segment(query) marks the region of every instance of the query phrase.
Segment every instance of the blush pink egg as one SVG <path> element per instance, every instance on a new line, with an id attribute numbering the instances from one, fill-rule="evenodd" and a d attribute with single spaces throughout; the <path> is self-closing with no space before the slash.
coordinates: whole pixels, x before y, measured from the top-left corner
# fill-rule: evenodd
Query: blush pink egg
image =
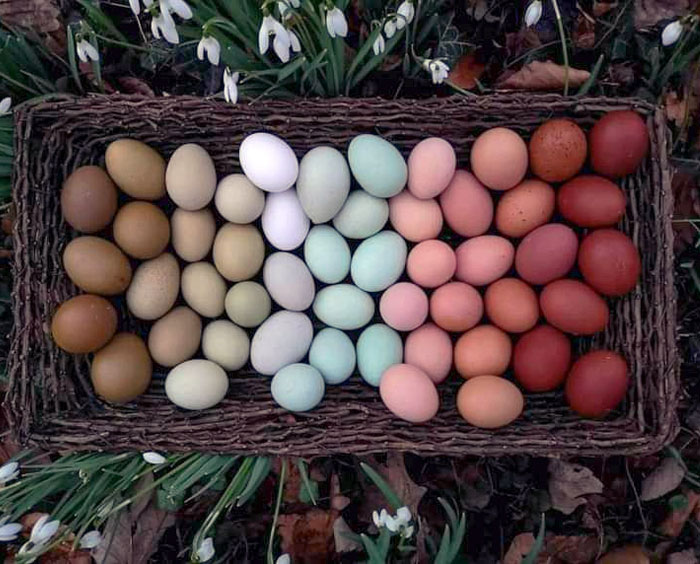
<path id="1" fill-rule="evenodd" d="M 485 187 L 479 182 L 475 176 L 464 170 L 457 170 L 448 187 L 440 196 L 440 204 L 445 221 L 453 231 L 465 237 L 472 237 L 484 234 L 490 227 L 494 211 L 493 201 L 491 195 Z"/>
<path id="2" fill-rule="evenodd" d="M 442 212 L 436 200 L 432 199 L 419 199 L 404 189 L 403 191 L 389 199 L 389 217 L 393 228 L 407 240 L 413 242 L 418 242 L 437 237 L 442 228 L 443 220 Z"/>
<path id="3" fill-rule="evenodd" d="M 477 324 L 483 316 L 484 308 L 482 297 L 474 287 L 461 282 L 451 282 L 436 289 L 430 297 L 430 314 L 433 320 L 438 326 L 447 331 L 454 332 L 466 331 Z"/>
<path id="4" fill-rule="evenodd" d="M 410 331 L 420 326 L 428 316 L 428 298 L 422 289 L 414 284 L 406 282 L 400 282 L 388 288 L 381 297 L 379 307 L 380 313 L 387 325 L 399 331 Z"/>
<path id="5" fill-rule="evenodd" d="M 488 130 L 479 135 L 472 147 L 470 156 L 471 168 L 475 176 L 486 186 L 494 190 L 503 191 L 515 187 L 524 177 L 528 169 L 529 161 L 527 146 L 522 138 L 515 132 L 507 128 L 497 127 Z"/>
<path id="6" fill-rule="evenodd" d="M 446 380 L 452 366 L 452 342 L 448 333 L 432 323 L 426 323 L 410 333 L 406 339 L 404 347 L 404 359 L 405 363 L 419 368 L 425 372 L 435 384 Z"/>
<path id="7" fill-rule="evenodd" d="M 425 288 L 435 288 L 449 281 L 455 273 L 457 262 L 454 250 L 446 243 L 438 240 L 432 239 L 420 243 L 413 248 L 408 255 L 406 266 L 407 274 L 413 282 Z"/>
<path id="8" fill-rule="evenodd" d="M 505 275 L 511 267 L 515 254 L 515 249 L 510 241 L 502 237 L 491 235 L 485 235 L 464 241 L 456 250 L 456 257 L 457 263 L 456 276 L 459 280 L 475 286 L 481 286 L 489 284 Z"/>
<path id="9" fill-rule="evenodd" d="M 542 285 L 563 277 L 573 268 L 578 250 L 578 239 L 576 233 L 569 227 L 562 224 L 550 223 L 537 228 L 524 237 L 518 246 L 515 257 L 515 268 L 521 278 L 531 284 Z"/>
<path id="10" fill-rule="evenodd" d="M 408 188 L 413 195 L 421 199 L 433 198 L 439 194 L 447 187 L 455 172 L 456 166 L 456 156 L 453 147 L 444 139 L 434 137 L 425 139 L 417 144 L 410 153 L 408 160 Z"/>
<path id="11" fill-rule="evenodd" d="M 381 398 L 386 407 L 396 416 L 409 422 L 418 423 L 426 422 L 435 416 L 439 408 L 439 397 L 435 385 L 428 375 L 419 368 L 406 364 L 396 364 L 385 370 L 381 377 L 379 389 Z"/>

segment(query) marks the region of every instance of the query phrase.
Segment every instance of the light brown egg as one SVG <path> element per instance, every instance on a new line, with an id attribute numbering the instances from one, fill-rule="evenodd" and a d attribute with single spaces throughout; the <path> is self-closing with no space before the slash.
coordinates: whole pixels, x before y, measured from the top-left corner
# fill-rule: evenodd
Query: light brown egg
<path id="1" fill-rule="evenodd" d="M 231 223 L 227 223 L 219 229 L 213 244 L 213 261 L 217 269 L 227 280 L 235 282 L 250 279 L 258 273 L 263 263 L 265 252 L 265 244 L 259 230 L 253 225 L 239 225 Z"/>
<path id="2" fill-rule="evenodd" d="M 111 296 L 123 293 L 130 284 L 132 277 L 132 270 L 128 259 L 116 245 L 102 238 L 91 236 L 83 236 L 72 240 L 65 248 L 63 254 L 63 263 L 66 273 L 73 283 L 85 292 Z"/>
<path id="3" fill-rule="evenodd" d="M 405 239 L 412 242 L 418 242 L 436 238 L 442 229 L 443 221 L 442 210 L 435 199 L 419 199 L 406 190 L 403 191 L 389 199 L 389 215 L 392 226 Z"/>
<path id="4" fill-rule="evenodd" d="M 200 316 L 189 308 L 184 306 L 175 308 L 161 318 L 152 326 L 148 336 L 148 348 L 154 361 L 165 367 L 172 367 L 191 358 L 199 348 L 202 332 L 202 322 Z"/>
<path id="5" fill-rule="evenodd" d="M 519 389 L 511 382 L 501 377 L 492 375 L 481 375 L 468 380 L 461 386 L 457 396 L 457 407 L 460 414 L 469 424 L 480 428 L 491 429 L 506 426 L 521 415 L 524 405 L 524 398 Z"/>
<path id="6" fill-rule="evenodd" d="M 161 209 L 151 203 L 139 201 L 133 201 L 123 206 L 116 215 L 113 228 L 113 236 L 118 246 L 127 254 L 138 259 L 149 259 L 161 254 L 165 249 L 170 239 L 170 224 L 166 215 Z"/>
<path id="7" fill-rule="evenodd" d="M 487 288 L 484 298 L 485 311 L 488 318 L 496 325 L 505 331 L 512 333 L 519 333 L 527 331 L 536 325 L 539 316 L 539 310 L 537 297 L 533 289 L 523 281 L 513 278 L 503 278 L 493 283 Z"/>
<path id="8" fill-rule="evenodd" d="M 587 156 L 587 144 L 586 135 L 576 123 L 568 119 L 550 119 L 538 127 L 530 140 L 529 146 L 530 166 L 535 175 L 548 182 L 559 182 L 567 180 L 577 174 L 584 164 Z"/>
<path id="9" fill-rule="evenodd" d="M 526 179 L 517 186 L 503 194 L 498 203 L 495 215 L 495 225 L 499 232 L 509 237 L 517 238 L 522 237 L 537 227 L 546 223 L 552 216 L 555 206 L 555 193 L 552 187 L 544 182 L 534 179 Z"/>
<path id="10" fill-rule="evenodd" d="M 497 127 L 485 131 L 477 138 L 472 147 L 470 158 L 473 174 L 486 186 L 494 190 L 501 191 L 511 189 L 521 182 L 528 169 L 528 151 L 524 140 L 515 132 L 507 128 Z"/>
<path id="11" fill-rule="evenodd" d="M 198 262 L 208 255 L 212 247 L 216 231 L 216 226 L 214 216 L 210 209 L 206 208 L 195 211 L 189 211 L 177 208 L 171 217 L 171 223 L 172 245 L 177 255 L 182 259 L 189 262 Z"/>
<path id="12" fill-rule="evenodd" d="M 408 255 L 406 266 L 406 271 L 410 279 L 417 284 L 425 288 L 434 288 L 446 283 L 451 279 L 455 272 L 456 266 L 456 258 L 455 253 L 451 247 L 443 241 L 433 239 L 421 242 L 412 249 Z"/>
<path id="13" fill-rule="evenodd" d="M 92 352 L 104 346 L 113 336 L 117 327 L 117 314 L 115 309 L 109 301 L 99 296 L 88 294 L 83 294 L 70 299 L 62 303 L 53 315 L 51 326 L 52 336 L 57 346 L 70 353 L 78 354 Z"/>
<path id="14" fill-rule="evenodd" d="M 477 324 L 483 316 L 484 307 L 481 295 L 470 285 L 460 282 L 450 282 L 436 289 L 430 297 L 429 309 L 431 318 L 438 326 L 447 331 L 454 332 L 466 331 Z"/>
<path id="15" fill-rule="evenodd" d="M 455 344 L 454 357 L 455 368 L 462 377 L 466 379 L 484 374 L 501 375 L 506 371 L 510 362 L 512 350 L 512 344 L 509 336 L 502 330 L 492 325 L 480 325 L 464 333 Z"/>
<path id="16" fill-rule="evenodd" d="M 131 284 L 126 294 L 127 305 L 132 314 L 140 319 L 149 320 L 155 320 L 166 314 L 173 306 L 178 296 L 180 285 L 180 271 L 178 263 L 174 256 L 168 252 L 159 256 L 141 263 L 136 270 Z"/>
<path id="17" fill-rule="evenodd" d="M 117 188 L 104 170 L 96 166 L 83 166 L 78 168 L 65 180 L 61 193 L 61 209 L 65 221 L 75 229 L 84 233 L 93 233 L 104 229 L 112 220 L 117 209 Z"/>
<path id="18" fill-rule="evenodd" d="M 165 162 L 162 156 L 154 149 L 142 142 L 134 139 L 124 138 L 112 142 L 107 148 L 105 155 L 106 168 L 110 176 L 121 190 L 134 198 L 146 200 L 156 200 L 162 198 L 165 194 Z"/>
<path id="19" fill-rule="evenodd" d="M 118 333 L 107 345 L 96 353 L 91 363 L 91 379 L 97 395 L 110 402 L 117 403 L 125 403 L 133 400 L 145 392 L 150 383 L 152 374 L 152 362 L 145 344 L 142 339 L 132 333 Z"/>

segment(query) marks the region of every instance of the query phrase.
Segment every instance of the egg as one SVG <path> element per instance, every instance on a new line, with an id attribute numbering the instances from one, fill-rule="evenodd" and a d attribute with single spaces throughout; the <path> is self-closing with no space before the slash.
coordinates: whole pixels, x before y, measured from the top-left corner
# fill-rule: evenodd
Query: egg
<path id="1" fill-rule="evenodd" d="M 239 160 L 244 173 L 254 185 L 267 192 L 282 192 L 289 189 L 296 182 L 299 170 L 299 163 L 293 150 L 284 140 L 272 134 L 263 132 L 258 132 L 246 136 L 239 147 Z"/>
<path id="2" fill-rule="evenodd" d="M 557 388 L 564 382 L 571 363 L 571 342 L 562 332 L 549 325 L 539 325 L 519 338 L 513 350 L 513 369 L 514 375 L 523 388 L 531 392 L 544 392 L 551 391 Z"/>
<path id="3" fill-rule="evenodd" d="M 313 303 L 313 312 L 319 320 L 329 326 L 344 330 L 357 329 L 366 325 L 373 317 L 375 310 L 374 302 L 369 294 L 353 285 L 347 284 L 335 284 L 337 285 L 326 286 L 317 293 Z"/>
<path id="4" fill-rule="evenodd" d="M 133 279 L 126 294 L 127 305 L 132 314 L 139 319 L 150 320 L 158 319 L 170 310 L 177 299 L 180 287 L 180 272 L 178 263 L 174 256 L 168 253 L 164 253 L 158 257 L 141 263 L 134 273 Z"/>
<path id="5" fill-rule="evenodd" d="M 350 171 L 344 156 L 336 149 L 326 146 L 316 147 L 305 154 L 299 165 L 299 173 L 296 185 L 297 194 L 304 211 L 314 224 L 326 223 L 332 219 L 341 209 L 348 195 L 350 188 Z"/>
<path id="6" fill-rule="evenodd" d="M 598 173 L 610 177 L 621 177 L 634 173 L 649 152 L 649 136 L 646 124 L 637 112 L 629 110 L 608 112 L 596 122 L 589 134 L 590 160 L 592 168 Z"/>
<path id="7" fill-rule="evenodd" d="M 244 174 L 230 174 L 219 181 L 216 188 L 214 200 L 216 209 L 226 221 L 239 224 L 251 223 L 261 216 L 265 203 L 265 193 L 256 186 Z"/>
<path id="8" fill-rule="evenodd" d="M 177 406 L 189 410 L 199 410 L 211 408 L 223 400 L 228 390 L 229 384 L 228 378 L 224 370 L 214 362 L 202 359 L 194 359 L 183 362 L 171 369 L 165 380 L 165 391 L 168 399 Z"/>
<path id="9" fill-rule="evenodd" d="M 452 342 L 448 333 L 432 323 L 427 323 L 412 331 L 406 338 L 404 350 L 404 362 L 420 369 L 426 373 L 435 384 L 440 383 L 446 379 L 452 366 Z"/>
<path id="10" fill-rule="evenodd" d="M 271 395 L 275 402 L 283 408 L 293 412 L 303 412 L 311 410 L 322 401 L 325 390 L 324 379 L 317 369 L 307 364 L 296 363 L 285 367 L 279 370 L 272 379 L 271 386 Z"/>
<path id="11" fill-rule="evenodd" d="M 540 295 L 540 305 L 544 316 L 548 322 L 559 330 L 576 335 L 591 335 L 603 330 L 607 324 L 609 316 L 609 310 L 607 304 L 597 293 L 584 283 L 576 280 L 562 279 L 549 283 L 542 291 Z"/>
<path id="12" fill-rule="evenodd" d="M 425 288 L 435 288 L 450 280 L 456 271 L 457 261 L 455 253 L 447 243 L 439 240 L 427 240 L 418 244 L 409 252 L 406 264 L 406 270 L 409 277 L 413 282 Z"/>
<path id="13" fill-rule="evenodd" d="M 438 326 L 447 331 L 454 332 L 466 331 L 477 324 L 483 316 L 484 306 L 481 296 L 472 286 L 461 282 L 450 282 L 436 289 L 431 295 L 429 307 L 431 318 Z"/>
<path id="14" fill-rule="evenodd" d="M 326 384 L 331 385 L 339 384 L 347 380 L 355 370 L 356 358 L 355 346 L 349 337 L 342 331 L 332 328 L 324 328 L 316 334 L 309 350 L 309 364 L 320 372 Z"/>
<path id="15" fill-rule="evenodd" d="M 502 277 L 511 267 L 515 253 L 512 243 L 506 239 L 495 235 L 484 235 L 466 240 L 456 248 L 456 278 L 473 286 L 481 286 L 486 285 Z"/>
<path id="16" fill-rule="evenodd" d="M 412 150 L 408 159 L 408 189 L 416 198 L 427 199 L 436 197 L 448 186 L 454 175 L 456 167 L 456 154 L 449 142 L 440 138 L 432 137 L 420 141 Z"/>
<path id="17" fill-rule="evenodd" d="M 132 279 L 132 270 L 128 259 L 116 245 L 102 238 L 91 236 L 81 236 L 70 241 L 63 251 L 63 265 L 66 273 L 73 283 L 84 292 L 111 296 L 123 293 L 129 285 Z"/>
<path id="18" fill-rule="evenodd" d="M 626 199 L 624 194 L 618 186 L 604 177 L 593 175 L 581 175 L 567 182 L 559 188 L 557 195 L 557 207 L 564 219 L 578 226 L 592 228 L 612 226 L 619 222 L 625 212 L 626 204 Z"/>
<path id="19" fill-rule="evenodd" d="M 165 174 L 166 166 L 163 157 L 154 149 L 142 142 L 134 139 L 125 138 L 111 142 L 106 150 L 105 157 L 106 168 L 110 177 L 122 191 L 133 198 L 145 200 L 157 200 L 165 196 Z"/>
<path id="20" fill-rule="evenodd" d="M 282 310 L 273 314 L 260 325 L 256 331 L 251 342 L 250 361 L 254 370 L 264 375 L 273 375 L 283 367 L 300 361 L 306 354 L 312 342 L 313 330 L 311 322 L 307 316 L 299 312 L 291 312 Z"/>
<path id="21" fill-rule="evenodd" d="M 170 224 L 167 217 L 163 211 L 151 203 L 138 201 L 132 201 L 121 207 L 114 220 L 113 233 L 116 244 L 128 255 L 138 259 L 149 259 L 159 255 L 164 251 L 170 240 Z"/>
<path id="22" fill-rule="evenodd" d="M 514 187 L 521 182 L 528 169 L 528 151 L 524 140 L 515 132 L 507 128 L 497 127 L 485 131 L 478 136 L 471 149 L 470 157 L 471 167 L 474 174 L 479 181 L 489 188 L 499 191 L 507 190 Z"/>
<path id="23" fill-rule="evenodd" d="M 73 228 L 84 233 L 94 233 L 103 229 L 111 222 L 117 210 L 117 188 L 104 170 L 96 166 L 82 166 L 73 171 L 64 182 L 61 192 L 61 209 L 64 220 Z"/>
<path id="24" fill-rule="evenodd" d="M 283 252 L 277 252 L 268 256 L 263 266 L 263 278 L 265 286 L 273 300 L 284 309 L 295 311 L 302 311 L 310 307 L 315 296 L 315 287 L 313 278 L 305 263 L 294 254 Z"/>
<path id="25" fill-rule="evenodd" d="M 69 353 L 80 354 L 92 352 L 104 346 L 115 334 L 118 320 L 116 310 L 109 301 L 99 296 L 85 294 L 68 299 L 59 306 L 52 317 L 51 326 L 52 336 L 57 346 Z"/>
<path id="26" fill-rule="evenodd" d="M 266 238 L 271 245 L 280 250 L 294 250 L 302 244 L 309 230 L 309 219 L 306 215 L 293 188 L 284 192 L 275 193 L 268 195 L 262 215 L 262 229 Z"/>
<path id="27" fill-rule="evenodd" d="M 325 225 L 317 225 L 310 230 L 304 243 L 303 252 L 306 264 L 313 275 L 316 279 L 327 284 L 334 284 L 340 282 L 346 278 L 350 270 L 351 256 L 350 249 L 345 239 L 332 227 Z"/>
<path id="28" fill-rule="evenodd" d="M 478 428 L 491 429 L 503 427 L 509 424 L 519 417 L 523 410 L 524 400 L 522 393 L 513 383 L 501 377 L 492 375 L 481 375 L 469 379 L 461 386 L 457 395 L 457 407 L 460 414 L 467 422 Z"/>
<path id="29" fill-rule="evenodd" d="M 534 179 L 526 179 L 514 188 L 504 193 L 500 199 L 496 208 L 495 219 L 495 225 L 498 231 L 506 236 L 516 238 L 522 237 L 536 228 L 548 222 L 554 213 L 555 203 L 555 193 L 552 187 L 544 182 Z"/>
<path id="30" fill-rule="evenodd" d="M 117 333 L 109 343 L 95 354 L 91 362 L 90 375 L 93 386 L 97 395 L 106 400 L 113 403 L 126 403 L 135 399 L 146 391 L 151 381 L 152 373 L 152 362 L 145 344 L 141 338 L 131 333 Z"/>
<path id="31" fill-rule="evenodd" d="M 464 170 L 457 170 L 446 190 L 441 193 L 439 201 L 445 221 L 452 230 L 463 237 L 472 237 L 484 234 L 490 227 L 493 216 L 493 201 L 488 191 L 475 176 Z"/>
<path id="32" fill-rule="evenodd" d="M 402 237 L 393 231 L 383 231 L 363 241 L 357 248 L 352 257 L 350 272 L 354 284 L 363 290 L 370 292 L 382 291 L 398 280 L 405 268 L 407 253 L 406 243 Z"/>
<path id="33" fill-rule="evenodd" d="M 149 332 L 147 341 L 149 352 L 154 361 L 164 367 L 172 367 L 193 357 L 199 348 L 202 334 L 202 324 L 200 316 L 187 306 L 180 306 L 173 309 L 154 323 Z"/>
<path id="34" fill-rule="evenodd" d="M 224 302 L 227 291 L 226 283 L 214 266 L 206 261 L 188 264 L 183 270 L 181 276 L 181 291 L 184 300 L 193 310 L 204 317 L 214 318 L 220 316 L 224 310 Z"/>
<path id="35" fill-rule="evenodd" d="M 177 208 L 171 216 L 171 232 L 173 249 L 180 258 L 188 262 L 197 262 L 205 258 L 211 250 L 216 232 L 216 226 L 214 217 L 211 211 L 207 208 L 195 211 L 189 211 Z"/>
<path id="36" fill-rule="evenodd" d="M 531 138 L 529 144 L 530 167 L 535 175 L 547 182 L 559 182 L 567 180 L 577 174 L 584 165 L 587 155 L 587 142 L 586 135 L 576 123 L 570 119 L 559 118 L 546 121 L 536 129 Z"/>
<path id="37" fill-rule="evenodd" d="M 259 230 L 253 225 L 239 225 L 231 223 L 227 223 L 219 229 L 214 240 L 212 254 L 214 264 L 221 275 L 228 280 L 235 282 L 250 279 L 258 273 L 263 264 L 265 253 L 265 244 Z"/>
<path id="38" fill-rule="evenodd" d="M 377 233 L 384 227 L 389 217 L 389 206 L 386 200 L 371 195 L 361 190 L 355 190 L 350 193 L 345 203 L 338 214 L 333 218 L 333 225 L 338 232 L 348 239 L 364 239 Z"/>
<path id="39" fill-rule="evenodd" d="M 388 198 L 397 194 L 403 189 L 407 182 L 408 170 L 406 162 L 400 152 L 390 142 L 376 135 L 362 134 L 353 138 L 348 147 L 348 158 L 350 169 L 354 177 L 362 188 L 371 195 L 383 198 Z"/>
<path id="40" fill-rule="evenodd" d="M 631 239 L 623 233 L 614 229 L 601 229 L 590 232 L 582 241 L 578 255 L 578 266 L 585 280 L 593 289 L 606 296 L 621 296 L 633 290 L 637 283 L 641 272 L 641 262 L 638 250 Z"/>
<path id="41" fill-rule="evenodd" d="M 194 211 L 205 207 L 213 198 L 217 183 L 216 174 L 213 161 L 205 149 L 199 145 L 193 143 L 189 143 L 180 146 L 171 156 L 167 166 L 165 179 L 167 192 L 172 201 L 180 208 L 190 211 Z"/>
<path id="42" fill-rule="evenodd" d="M 236 371 L 243 367 L 248 361 L 250 349 L 250 339 L 245 331 L 228 320 L 217 320 L 209 323 L 202 334 L 202 352 L 205 358 L 216 363 L 227 371 Z"/>
<path id="43" fill-rule="evenodd" d="M 544 285 L 556 279 L 566 276 L 575 264 L 578 247 L 578 238 L 572 229 L 562 224 L 551 223 L 539 227 L 527 234 L 518 245 L 515 256 L 515 269 L 523 280 L 535 285 Z"/>
<path id="44" fill-rule="evenodd" d="M 386 370 L 382 376 L 380 384 L 380 396 L 388 410 L 401 419 L 414 423 L 423 423 L 428 421 L 436 415 L 439 408 L 439 397 L 434 383 L 423 371 L 416 367 L 406 364 L 396 364 Z"/>
<path id="45" fill-rule="evenodd" d="M 397 232 L 401 234 L 404 239 L 415 242 L 436 238 L 442 229 L 443 219 L 441 208 L 435 199 L 420 199 L 405 190 L 389 199 L 389 217 L 392 225 Z"/>
<path id="46" fill-rule="evenodd" d="M 533 289 L 521 280 L 513 278 L 504 278 L 495 282 L 488 287 L 484 296 L 484 302 L 486 314 L 493 324 L 510 333 L 521 333 L 529 330 L 536 324 L 539 317 L 539 310 L 537 297 Z"/>
<path id="47" fill-rule="evenodd" d="M 357 341 L 357 366 L 361 376 L 370 386 L 379 387 L 383 372 L 391 366 L 402 362 L 403 356 L 403 345 L 400 335 L 392 328 L 384 324 L 374 324 L 366 328 L 360 335 Z"/>
<path id="48" fill-rule="evenodd" d="M 429 307 L 428 299 L 424 291 L 417 285 L 406 282 L 400 282 L 388 288 L 382 295 L 379 306 L 381 317 L 389 326 L 400 331 L 411 331 L 424 323 L 428 315 Z"/>
<path id="49" fill-rule="evenodd" d="M 596 418 L 603 417 L 620 404 L 625 397 L 629 384 L 628 368 L 625 359 L 615 352 L 608 350 L 595 350 L 580 357 L 573 365 L 566 380 L 565 391 L 566 399 L 573 410 L 583 417 Z"/>
<path id="50" fill-rule="evenodd" d="M 271 310 L 271 300 L 269 295 L 265 288 L 256 282 L 248 281 L 244 281 L 233 285 L 226 294 L 224 303 L 227 316 L 235 323 L 240 326 L 248 328 L 256 327 L 269 317 Z"/>
<path id="51" fill-rule="evenodd" d="M 510 338 L 504 331 L 492 325 L 481 325 L 471 329 L 463 334 L 455 344 L 454 355 L 455 368 L 460 375 L 466 379 L 486 374 L 497 375 L 503 374 L 507 369 L 511 359 L 512 345 Z"/>

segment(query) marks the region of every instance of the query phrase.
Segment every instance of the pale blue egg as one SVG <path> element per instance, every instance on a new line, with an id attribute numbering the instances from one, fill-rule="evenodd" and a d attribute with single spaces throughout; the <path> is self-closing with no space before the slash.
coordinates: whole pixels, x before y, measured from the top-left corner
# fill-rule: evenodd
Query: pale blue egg
<path id="1" fill-rule="evenodd" d="M 345 239 L 332 227 L 325 225 L 319 225 L 311 228 L 304 245 L 304 260 L 315 278 L 322 282 L 329 284 L 335 284 L 346 278 L 350 269 L 351 254 L 350 249 Z"/>
<path id="2" fill-rule="evenodd" d="M 325 328 L 316 334 L 309 351 L 309 364 L 318 369 L 327 384 L 338 384 L 343 382 L 351 376 L 355 368 L 356 362 L 355 346 L 347 334 L 337 329 L 331 328 Z"/>
<path id="3" fill-rule="evenodd" d="M 378 386 L 383 372 L 392 365 L 401 363 L 403 359 L 403 346 L 401 338 L 398 332 L 384 324 L 374 324 L 364 329 L 357 342 L 357 364 L 360 374 L 365 381 L 373 386 Z"/>
<path id="4" fill-rule="evenodd" d="M 351 267 L 351 276 L 354 283 L 360 288 L 369 292 L 376 292 L 384 290 L 398 280 L 404 270 L 407 254 L 407 246 L 405 241 L 400 235 L 393 231 L 383 231 L 365 240 L 357 247 L 352 258 Z"/>
<path id="5" fill-rule="evenodd" d="M 362 188 L 372 195 L 383 198 L 388 198 L 397 194 L 403 189 L 407 182 L 408 172 L 406 161 L 398 150 L 391 143 L 379 136 L 367 134 L 355 136 L 348 147 L 348 161 L 353 175 Z"/>
<path id="6" fill-rule="evenodd" d="M 325 324 L 339 329 L 348 330 L 357 329 L 369 323 L 375 313 L 375 305 L 371 296 L 362 290 L 351 284 L 337 284 L 323 288 L 318 292 L 313 303 L 313 311 L 317 318 Z"/>
<path id="7" fill-rule="evenodd" d="M 300 412 L 311 410 L 321 402 L 325 389 L 324 379 L 317 369 L 307 364 L 298 363 L 289 365 L 279 370 L 271 380 L 271 393 L 275 402 L 289 411 Z"/>
<path id="8" fill-rule="evenodd" d="M 333 226 L 345 237 L 351 239 L 364 239 L 380 231 L 386 223 L 389 217 L 389 205 L 385 199 L 373 196 L 362 190 L 354 190 L 348 197 L 344 205 L 333 220 Z"/>

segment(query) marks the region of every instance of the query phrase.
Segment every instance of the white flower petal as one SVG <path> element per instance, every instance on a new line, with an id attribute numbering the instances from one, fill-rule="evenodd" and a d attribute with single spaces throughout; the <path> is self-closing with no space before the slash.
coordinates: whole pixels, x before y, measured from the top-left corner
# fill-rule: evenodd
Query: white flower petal
<path id="1" fill-rule="evenodd" d="M 299 8 L 301 4 L 300 0 L 290 0 L 291 5 L 295 8 Z"/>
<path id="2" fill-rule="evenodd" d="M 37 521 L 33 527 L 30 536 L 30 541 L 36 545 L 45 544 L 57 531 L 60 525 L 60 520 L 55 520 L 49 521 L 50 516 L 47 514 L 43 514 Z"/>
<path id="3" fill-rule="evenodd" d="M 206 562 L 214 557 L 215 551 L 213 543 L 213 539 L 211 537 L 207 537 L 207 538 L 203 540 L 198 549 L 196 553 L 199 562 Z"/>
<path id="4" fill-rule="evenodd" d="M 7 114 L 10 110 L 12 103 L 12 101 L 10 97 L 4 97 L 0 102 L 0 115 L 2 115 Z"/>
<path id="5" fill-rule="evenodd" d="M 141 9 L 139 0 L 129 0 L 129 4 L 132 12 L 133 12 L 135 16 L 139 15 Z"/>
<path id="6" fill-rule="evenodd" d="M 201 61 L 203 61 L 205 56 L 205 49 L 206 51 L 205 42 L 206 38 L 202 37 L 199 42 L 197 46 L 196 55 L 197 53 L 197 58 Z"/>
<path id="7" fill-rule="evenodd" d="M 149 464 L 158 465 L 162 464 L 166 462 L 166 458 L 162 455 L 153 451 L 143 452 L 142 456 L 143 460 Z"/>
<path id="8" fill-rule="evenodd" d="M 385 40 L 383 36 L 380 32 L 373 44 L 373 51 L 376 56 L 384 52 L 386 47 Z"/>
<path id="9" fill-rule="evenodd" d="M 161 11 L 161 21 L 160 30 L 165 40 L 172 44 L 179 44 L 179 37 L 175 23 L 169 11 L 166 9 Z M 161 6 L 168 6 L 163 0 L 161 0 Z"/>
<path id="10" fill-rule="evenodd" d="M 407 506 L 403 506 L 397 510 L 396 518 L 404 524 L 408 524 L 411 520 L 411 512 Z"/>
<path id="11" fill-rule="evenodd" d="M 269 36 L 274 27 L 274 18 L 269 15 L 263 18 L 259 32 L 258 36 L 258 40 L 259 50 L 260 54 L 265 54 L 269 47 Z"/>
<path id="12" fill-rule="evenodd" d="M 144 5 L 148 8 L 150 8 L 152 4 L 153 4 L 155 0 L 142 0 Z"/>
<path id="13" fill-rule="evenodd" d="M 160 21 L 162 20 L 161 16 L 156 16 L 158 17 L 153 17 L 151 21 L 151 30 L 152 34 L 155 39 L 159 39 L 161 38 L 159 25 L 160 27 Z"/>
<path id="14" fill-rule="evenodd" d="M 666 25 L 662 32 L 662 44 L 665 46 L 669 46 L 677 42 L 680 38 L 683 32 L 684 27 L 682 23 L 678 20 L 677 20 Z"/>
<path id="15" fill-rule="evenodd" d="M 539 21 L 542 15 L 543 11 L 543 6 L 541 0 L 533 0 L 528 6 L 525 13 L 524 19 L 526 27 L 530 27 L 536 25 Z"/>
<path id="16" fill-rule="evenodd" d="M 191 10 L 185 0 L 167 0 L 170 7 L 177 15 L 186 20 L 191 19 L 193 15 Z"/>
<path id="17" fill-rule="evenodd" d="M 287 35 L 276 34 L 273 43 L 273 49 L 281 61 L 285 63 L 289 61 L 290 57 L 291 42 L 289 36 Z"/>
<path id="18" fill-rule="evenodd" d="M 397 18 L 397 26 L 400 30 L 407 24 L 411 23 L 414 17 L 415 13 L 415 9 L 412 0 L 404 0 L 397 10 L 397 14 L 402 17 Z"/>
<path id="19" fill-rule="evenodd" d="M 14 462 L 9 462 L 0 467 L 0 483 L 4 483 L 12 479 L 18 475 L 19 463 L 12 461 Z M 11 98 L 7 97 L 0 102 L 0 114 L 7 113 L 11 105 Z"/>
<path id="20" fill-rule="evenodd" d="M 414 527 L 413 526 L 409 526 L 402 530 L 402 536 L 407 539 L 409 539 L 412 535 L 414 531 Z"/>
<path id="21" fill-rule="evenodd" d="M 94 61 L 99 61 L 99 54 L 97 50 L 90 42 L 86 41 L 85 42 L 85 47 L 84 45 L 85 53 L 88 58 Z"/>
<path id="22" fill-rule="evenodd" d="M 291 44 L 291 47 L 294 52 L 300 52 L 301 50 L 301 45 L 298 37 L 292 30 L 288 30 L 289 39 Z"/>
<path id="23" fill-rule="evenodd" d="M 87 62 L 88 58 L 85 49 L 85 43 L 87 43 L 83 40 L 81 40 L 77 42 L 76 47 L 76 52 L 79 59 L 83 62 Z"/>
<path id="24" fill-rule="evenodd" d="M 291 559 L 290 555 L 285 553 L 279 556 L 275 564 L 291 564 Z"/>
<path id="25" fill-rule="evenodd" d="M 79 548 L 89 550 L 95 548 L 100 544 L 102 540 L 102 536 L 99 530 L 93 530 L 85 533 L 81 538 L 79 542 Z"/>
<path id="26" fill-rule="evenodd" d="M 374 524 L 377 528 L 381 528 L 383 524 L 381 520 L 380 519 L 379 514 L 376 510 L 372 512 L 372 517 Z"/>
<path id="27" fill-rule="evenodd" d="M 393 37 L 396 32 L 396 28 L 397 28 L 395 19 L 390 19 L 385 22 L 384 27 L 384 31 L 386 35 L 389 39 Z"/>
<path id="28" fill-rule="evenodd" d="M 212 40 L 210 46 L 208 50 L 208 58 L 210 63 L 215 66 L 219 66 L 218 65 L 220 61 L 220 56 L 221 48 L 220 44 L 216 38 L 212 37 L 210 39 Z"/>
<path id="29" fill-rule="evenodd" d="M 239 76 L 238 72 L 231 74 L 230 70 L 226 68 L 223 75 L 224 89 L 224 97 L 226 101 L 233 104 L 237 103 L 238 93 L 237 87 L 237 83 Z"/>
<path id="30" fill-rule="evenodd" d="M 0 526 L 0 542 L 9 542 L 15 540 L 23 528 L 22 524 L 18 523 L 8 523 Z"/>
<path id="31" fill-rule="evenodd" d="M 332 24 L 334 29 L 335 34 L 333 37 L 336 35 L 344 38 L 347 36 L 348 28 L 347 22 L 344 13 L 338 8 L 336 7 L 329 11 L 329 14 L 332 20 Z"/>
<path id="32" fill-rule="evenodd" d="M 398 531 L 399 527 L 399 525 L 393 517 L 389 515 L 388 514 L 384 521 L 386 528 L 392 532 L 394 532 Z"/>
<path id="33" fill-rule="evenodd" d="M 327 31 L 329 35 L 332 39 L 336 37 L 335 30 L 332 19 L 330 10 L 326 13 L 326 17 L 325 19 Z"/>

